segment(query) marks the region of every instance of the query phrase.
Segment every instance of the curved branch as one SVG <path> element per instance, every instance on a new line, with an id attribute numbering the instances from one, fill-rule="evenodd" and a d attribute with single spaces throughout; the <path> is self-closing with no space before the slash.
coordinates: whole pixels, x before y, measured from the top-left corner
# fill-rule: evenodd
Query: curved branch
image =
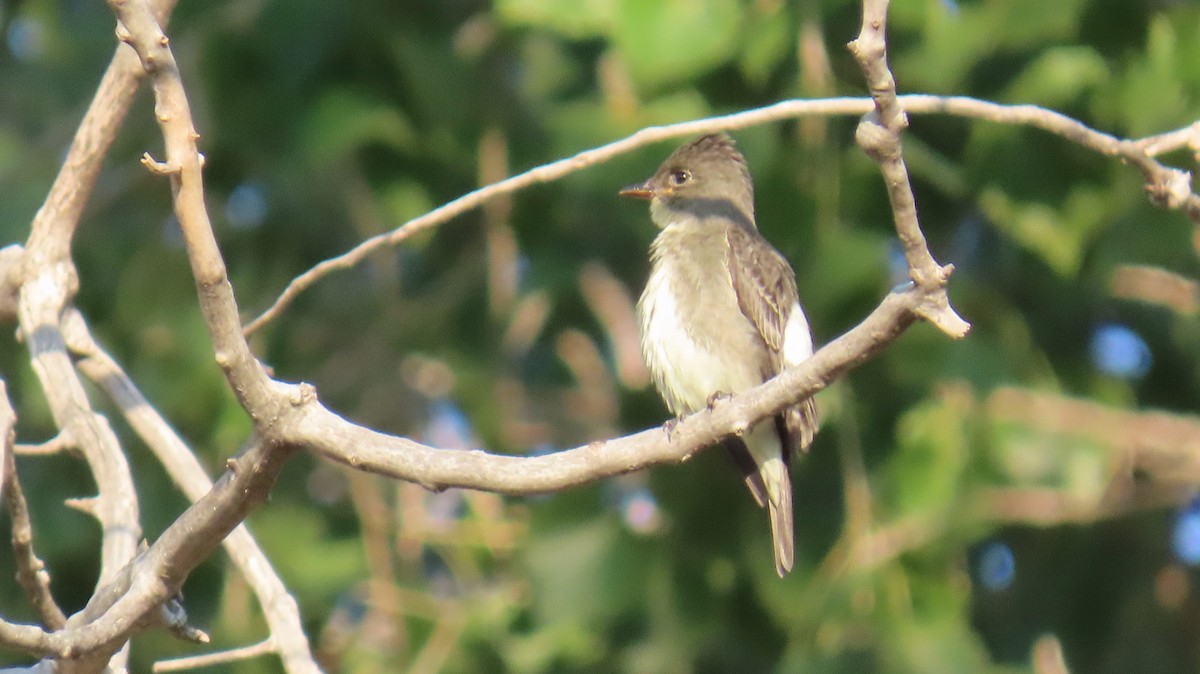
<path id="1" fill-rule="evenodd" d="M 867 360 L 898 336 L 916 319 L 919 309 L 928 299 L 928 292 L 911 285 L 890 294 L 862 323 L 818 351 L 813 357 L 764 384 L 728 401 L 718 401 L 713 408 L 682 419 L 669 435 L 658 428 L 551 454 L 533 457 L 503 456 L 480 451 L 446 450 L 426 446 L 406 438 L 385 435 L 345 421 L 313 400 L 298 409 L 294 419 L 281 420 L 279 431 L 290 440 L 309 447 L 332 460 L 360 469 L 418 483 L 430 489 L 461 487 L 513 494 L 530 494 L 562 489 L 605 477 L 639 470 L 654 465 L 683 461 L 731 433 L 742 433 L 756 422 L 824 388 L 837 377 Z"/>
<path id="2" fill-rule="evenodd" d="M 38 266 L 20 288 L 18 311 L 21 332 L 28 344 L 33 366 L 57 428 L 71 437 L 72 442 L 82 453 L 95 479 L 98 493 L 89 512 L 95 516 L 102 528 L 100 567 L 97 590 L 111 582 L 134 556 L 142 536 L 137 496 L 129 466 L 118 440 L 105 418 L 94 412 L 65 346 L 60 321 L 75 283 L 74 274 L 69 261 L 63 260 Z M 124 670 L 124 653 L 119 653 L 122 643 L 117 641 L 95 658 L 79 664 L 84 670 L 102 669 L 111 656 L 115 670 Z M 82 611 L 66 621 L 68 631 L 88 619 Z"/>
<path id="3" fill-rule="evenodd" d="M 407 222 L 390 232 L 367 239 L 341 255 L 322 261 L 292 280 L 272 305 L 246 325 L 245 334 L 252 334 L 277 318 L 302 293 L 328 274 L 355 266 L 376 250 L 398 244 L 416 234 L 444 223 L 491 200 L 535 185 L 556 181 L 570 174 L 655 142 L 680 137 L 725 130 L 735 130 L 804 116 L 862 115 L 873 111 L 874 101 L 869 98 L 844 97 L 823 99 L 794 99 L 732 114 L 673 124 L 645 128 L 626 138 L 534 168 L 501 181 L 481 187 Z M 1152 184 L 1162 183 L 1162 177 L 1181 173 L 1149 159 L 1153 155 L 1194 141 L 1196 124 L 1142 141 L 1126 141 L 1093 129 L 1063 114 L 1033 105 L 1008 105 L 967 97 L 911 94 L 896 96 L 904 112 L 911 114 L 944 114 L 1004 124 L 1035 127 L 1107 156 L 1139 156 L 1139 166 L 1148 158 L 1152 166 L 1158 166 L 1148 178 Z M 1196 196 L 1176 195 L 1182 198 L 1175 204 L 1155 203 L 1163 207 L 1183 208 L 1193 220 L 1200 222 Z M 1152 143 L 1162 138 L 1162 149 Z M 1173 185 L 1177 188 L 1182 184 L 1175 178 Z"/>
<path id="4" fill-rule="evenodd" d="M 51 629 L 60 629 L 66 624 L 66 617 L 52 595 L 50 588 L 50 577 L 43 562 L 36 554 L 33 544 L 33 530 L 23 489 L 16 471 L 15 458 L 15 415 L 9 399 L 5 382 L 0 379 L 0 487 L 11 522 L 12 545 L 17 567 L 16 577 L 36 611 L 43 625 Z"/>

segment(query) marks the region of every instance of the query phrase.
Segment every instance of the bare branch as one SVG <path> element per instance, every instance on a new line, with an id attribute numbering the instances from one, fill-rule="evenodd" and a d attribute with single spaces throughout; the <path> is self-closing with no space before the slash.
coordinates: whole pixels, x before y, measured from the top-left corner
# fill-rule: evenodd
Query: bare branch
<path id="1" fill-rule="evenodd" d="M 1139 301 L 1163 306 L 1183 315 L 1193 315 L 1200 309 L 1200 285 L 1195 281 L 1161 268 L 1141 265 L 1120 265 L 1114 270 L 1110 283 L 1110 291 L 1114 297 Z"/>
<path id="2" fill-rule="evenodd" d="M 173 672 L 225 664 L 258 657 L 275 652 L 277 648 L 272 639 L 269 638 L 256 644 L 229 650 L 156 662 L 153 667 L 153 672 Z"/>
<path id="3" fill-rule="evenodd" d="M 1128 457 L 1128 469 L 1151 475 L 1161 486 L 1173 484 L 1186 486 L 1200 484 L 1200 421 L 1194 417 L 1160 412 L 1136 412 L 1120 410 L 1090 402 L 1012 388 L 1001 388 L 992 394 L 987 402 L 989 417 L 1001 421 L 1012 421 L 1053 433 L 1065 434 L 1087 439 L 1100 445 L 1112 447 Z"/>
<path id="4" fill-rule="evenodd" d="M 971 326 L 951 308 L 945 287 L 954 265 L 940 266 L 932 256 L 918 222 L 915 202 L 902 152 L 900 136 L 909 123 L 897 97 L 895 81 L 887 63 L 885 34 L 888 0 L 864 0 L 862 26 L 859 36 L 847 45 L 864 72 L 874 103 L 874 111 L 864 116 L 856 130 L 856 140 L 866 153 L 879 164 L 886 186 L 895 224 L 908 264 L 909 274 L 918 287 L 932 291 L 928 304 L 918 309 L 920 315 L 951 337 L 960 338 L 966 335 Z"/>
<path id="5" fill-rule="evenodd" d="M 387 246 L 393 246 L 413 236 L 500 197 L 534 185 L 556 181 L 570 174 L 657 141 L 712 131 L 738 129 L 806 114 L 848 114 L 865 112 L 870 102 L 864 99 L 838 98 L 809 101 L 796 100 L 725 116 L 675 124 L 645 128 L 626 138 L 543 165 L 472 191 L 406 223 L 393 231 L 367 239 L 342 255 L 323 261 L 291 281 L 274 304 L 246 326 L 246 334 L 251 334 L 278 316 L 297 296 L 329 273 L 353 267 L 374 251 Z"/>
<path id="6" fill-rule="evenodd" d="M 416 234 L 446 222 L 491 200 L 537 184 L 548 183 L 652 143 L 679 137 L 725 130 L 734 130 L 798 117 L 866 114 L 873 110 L 873 100 L 866 98 L 795 99 L 728 115 L 642 129 L 629 137 L 534 168 L 499 182 L 479 188 L 405 223 L 393 231 L 367 239 L 345 253 L 321 262 L 292 280 L 270 307 L 245 326 L 246 335 L 254 333 L 276 318 L 302 293 L 322 278 L 336 271 L 352 268 L 380 248 L 397 245 Z M 905 112 L 912 114 L 944 114 L 1005 124 L 1036 127 L 1106 156 L 1117 156 L 1132 150 L 1124 143 L 1139 143 L 1143 141 L 1126 141 L 1093 129 L 1060 113 L 1033 105 L 1007 105 L 966 97 L 949 97 L 913 94 L 896 97 Z M 1176 139 L 1192 132 L 1195 124 L 1161 136 Z M 1184 198 L 1177 208 L 1187 205 L 1189 216 L 1196 219 L 1191 210 L 1193 198 Z M 1175 171 L 1159 165 L 1163 172 Z"/>
<path id="7" fill-rule="evenodd" d="M 293 448 L 267 445 L 255 440 L 236 458 L 228 460 L 228 469 L 213 489 L 172 523 L 158 540 L 120 571 L 115 579 L 97 592 L 84 610 L 69 620 L 67 629 L 50 634 L 33 627 L 0 623 L 0 643 L 42 656 L 77 659 L 96 653 L 115 651 L 134 632 L 153 624 L 158 619 L 155 610 L 178 593 L 189 573 L 212 553 L 227 534 L 240 524 L 250 510 L 265 501 L 271 486 Z"/>
<path id="8" fill-rule="evenodd" d="M 1174 131 L 1138 140 L 1134 144 L 1148 156 L 1154 157 L 1185 147 L 1191 150 L 1195 155 L 1197 163 L 1200 163 L 1200 120 L 1188 126 Z"/>
<path id="9" fill-rule="evenodd" d="M 128 110 L 143 70 L 130 50 L 118 47 L 45 201 L 33 220 L 30 237 L 24 250 L 14 245 L 5 249 L 0 262 L 0 312 L 6 317 L 16 314 L 33 356 L 33 363 L 62 438 L 70 436 L 73 444 L 81 450 L 94 474 L 100 492 L 95 513 L 104 529 L 99 585 L 105 583 L 132 557 L 140 531 L 136 498 L 128 468 L 115 437 L 102 418 L 94 415 L 63 348 L 57 319 L 74 294 L 76 281 L 69 257 L 71 241 L 106 154 Z M 174 0 L 158 0 L 155 9 L 164 21 L 174 6 Z M 125 656 L 121 652 L 110 662 L 116 670 L 124 670 Z M 84 668 L 104 665 L 88 662 Z M 17 638 L 34 637 L 31 632 Z"/>
<path id="10" fill-rule="evenodd" d="M 124 120 L 145 71 L 132 51 L 122 45 L 118 45 L 94 97 L 77 131 L 63 164 L 43 204 L 34 218 L 27 249 L 45 256 L 44 260 L 64 260 L 68 258 L 73 235 L 106 156 Z M 155 0 L 154 11 L 159 20 L 165 24 L 175 6 L 175 0 Z"/>
<path id="11" fill-rule="evenodd" d="M 213 489 L 213 484 L 195 456 L 175 431 L 141 393 L 116 361 L 95 342 L 82 315 L 72 310 L 64 321 L 69 347 L 82 358 L 77 362 L 78 369 L 109 396 L 119 408 L 130 425 L 156 456 L 172 479 L 194 504 Z M 246 526 L 240 524 L 223 540 L 224 547 L 257 596 L 272 636 L 271 645 L 277 649 L 288 673 L 319 671 L 300 621 L 299 608 Z"/>
<path id="12" fill-rule="evenodd" d="M 69 261 L 59 261 L 37 266 L 21 287 L 18 312 L 21 331 L 29 347 L 34 371 L 40 383 L 56 425 L 60 430 L 67 430 L 86 460 L 94 476 L 98 491 L 93 513 L 103 530 L 98 587 L 108 584 L 133 557 L 141 534 L 137 495 L 127 461 L 111 428 L 103 417 L 94 413 L 65 347 L 59 321 L 74 286 L 75 279 Z M 114 670 L 124 670 L 125 654 L 119 643 L 92 658 L 76 663 L 86 671 L 102 669 L 111 656 Z M 67 621 L 68 628 L 78 625 L 81 618 L 77 615 Z M 34 249 L 29 249 L 34 259 L 45 259 Z"/>
<path id="13" fill-rule="evenodd" d="M 5 625 L 11 644 L 39 654 L 71 659 L 72 669 L 95 670 L 97 658 L 117 651 L 130 633 L 153 620 L 152 611 L 176 593 L 189 573 L 265 496 L 292 448 L 276 441 L 256 442 L 244 455 L 230 462 L 230 470 L 214 489 L 180 517 L 155 544 L 98 591 L 84 610 L 69 620 L 67 630 L 51 634 L 31 632 Z M 111 1 L 119 20 L 118 37 L 134 46 L 145 69 L 153 75 L 157 117 L 163 128 L 177 215 L 183 229 L 203 311 L 220 364 L 244 407 L 259 421 L 269 417 L 273 405 L 287 405 L 286 386 L 274 389 L 244 341 L 232 294 L 203 203 L 200 159 L 184 92 L 168 42 L 146 2 Z M 65 263 L 37 267 L 38 277 L 28 278 L 21 289 L 21 322 L 35 357 L 35 367 L 49 372 L 49 365 L 82 395 L 82 388 L 70 367 L 57 321 L 65 307 L 72 272 Z M 71 428 L 86 455 L 97 434 L 107 444 L 109 440 L 97 431 L 110 431 L 104 423 L 99 429 L 81 424 Z M 103 498 L 108 481 L 107 465 L 94 467 Z M 100 498 L 101 516 L 111 510 L 110 499 Z M 88 410 L 85 397 L 76 410 Z M 38 370 L 44 381 L 55 381 Z M 136 531 L 136 520 L 126 531 Z M 88 414 L 83 422 L 99 418 Z M 42 276 L 59 274 L 43 282 Z M 131 484 L 125 494 L 135 494 Z"/>
<path id="14" fill-rule="evenodd" d="M 54 437 L 44 442 L 35 445 L 27 444 L 17 444 L 15 447 L 16 454 L 26 456 L 47 456 L 61 453 L 77 447 L 67 430 L 61 430 Z"/>
<path id="15" fill-rule="evenodd" d="M 65 262 L 42 267 L 38 275 L 28 280 L 21 288 L 20 324 L 32 356 L 34 370 L 40 381 L 56 424 L 61 429 L 66 429 L 87 460 L 95 476 L 99 492 L 98 517 L 105 532 L 101 568 L 101 583 L 107 582 L 132 556 L 141 535 L 135 491 L 127 464 L 115 436 L 105 420 L 93 411 L 67 352 L 59 323 L 73 276 Z"/>
<path id="16" fill-rule="evenodd" d="M 916 318 L 915 310 L 927 300 L 924 292 L 912 286 L 894 291 L 859 325 L 822 348 L 810 359 L 757 388 L 682 420 L 669 435 L 657 428 L 548 455 L 533 457 L 502 456 L 479 451 L 435 449 L 406 438 L 389 436 L 347 422 L 313 400 L 298 407 L 293 415 L 279 421 L 274 429 L 291 442 L 314 449 L 330 459 L 353 467 L 421 484 L 430 489 L 462 487 L 517 494 L 539 493 L 571 487 L 602 477 L 635 471 L 653 465 L 682 461 L 732 432 L 751 427 L 755 422 L 822 389 L 835 378 L 867 360 L 902 333 Z"/>
<path id="17" fill-rule="evenodd" d="M 166 159 L 161 163 L 171 182 L 175 212 L 181 227 L 198 293 L 200 306 L 215 352 L 215 357 L 243 407 L 259 422 L 270 415 L 272 408 L 281 399 L 261 365 L 254 357 L 242 333 L 235 300 L 203 198 L 202 160 L 197 147 L 199 136 L 194 127 L 187 97 L 168 39 L 155 19 L 146 0 L 110 0 L 109 4 L 120 22 L 119 36 L 135 49 L 145 69 L 152 77 L 156 115 L 165 141 Z"/>
<path id="18" fill-rule="evenodd" d="M 33 532 L 25 496 L 16 471 L 14 448 L 16 418 L 9 400 L 5 383 L 0 379 L 0 449 L 2 453 L 3 497 L 11 522 L 12 545 L 17 567 L 17 578 L 44 626 L 52 630 L 60 629 L 66 624 L 66 617 L 50 592 L 50 578 L 43 562 L 36 554 L 33 544 Z"/>

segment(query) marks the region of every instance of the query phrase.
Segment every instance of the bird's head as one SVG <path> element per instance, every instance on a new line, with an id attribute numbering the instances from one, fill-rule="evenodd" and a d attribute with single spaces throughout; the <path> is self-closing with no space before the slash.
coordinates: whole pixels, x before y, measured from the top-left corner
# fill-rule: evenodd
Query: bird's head
<path id="1" fill-rule="evenodd" d="M 620 196 L 650 200 L 652 218 L 658 226 L 664 227 L 678 220 L 678 215 L 688 213 L 702 216 L 714 214 L 737 214 L 753 225 L 753 186 L 745 160 L 728 135 L 722 133 L 702 136 L 678 148 L 662 164 L 652 177 L 640 184 L 627 187 L 619 192 Z"/>

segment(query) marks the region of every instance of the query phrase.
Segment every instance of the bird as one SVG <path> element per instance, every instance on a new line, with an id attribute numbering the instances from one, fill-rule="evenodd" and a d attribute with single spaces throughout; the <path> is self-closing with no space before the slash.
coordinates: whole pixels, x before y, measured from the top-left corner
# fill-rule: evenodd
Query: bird
<path id="1" fill-rule="evenodd" d="M 753 183 L 746 160 L 727 133 L 702 135 L 676 149 L 646 182 L 621 189 L 620 196 L 648 200 L 651 219 L 659 230 L 650 247 L 650 274 L 636 307 L 642 354 L 657 390 L 676 420 L 713 405 L 716 399 L 743 393 L 812 356 L 813 342 L 807 318 L 800 304 L 794 271 L 785 257 L 760 234 L 755 221 Z M 790 467 L 792 456 L 809 448 L 820 425 L 816 403 L 810 397 L 753 426 L 741 436 L 732 435 L 721 441 L 738 466 L 756 503 L 769 511 L 776 571 L 782 579 L 794 566 L 793 506 Z"/>

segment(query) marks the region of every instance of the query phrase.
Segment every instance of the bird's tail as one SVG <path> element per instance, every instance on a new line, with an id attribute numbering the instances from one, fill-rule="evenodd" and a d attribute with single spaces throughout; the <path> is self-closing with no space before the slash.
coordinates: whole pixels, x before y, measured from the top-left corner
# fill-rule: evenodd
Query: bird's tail
<path id="1" fill-rule="evenodd" d="M 775 566 L 778 574 L 781 578 L 794 567 L 794 545 L 792 487 L 786 463 L 781 457 L 769 459 L 760 466 L 760 473 L 768 494 L 768 507 L 774 547 Z"/>

